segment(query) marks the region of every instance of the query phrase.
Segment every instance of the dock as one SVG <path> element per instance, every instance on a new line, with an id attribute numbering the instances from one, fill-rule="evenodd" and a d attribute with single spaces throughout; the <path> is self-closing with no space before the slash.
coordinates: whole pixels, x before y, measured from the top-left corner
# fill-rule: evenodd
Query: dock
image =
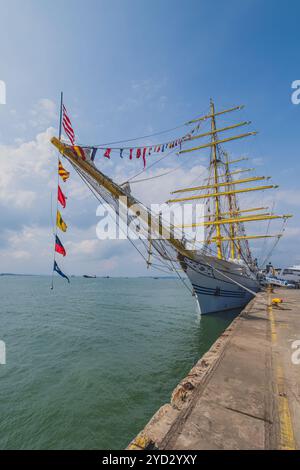
<path id="1" fill-rule="evenodd" d="M 300 448 L 300 289 L 279 289 L 272 293 L 261 292 L 252 300 L 178 385 L 173 392 L 169 403 L 163 405 L 155 414 L 145 427 L 128 446 L 128 450 L 150 449 L 183 450 L 226 449 L 240 450 L 247 449 L 277 449 L 294 450 Z M 283 303 L 271 304 L 274 298 L 281 298 Z"/>

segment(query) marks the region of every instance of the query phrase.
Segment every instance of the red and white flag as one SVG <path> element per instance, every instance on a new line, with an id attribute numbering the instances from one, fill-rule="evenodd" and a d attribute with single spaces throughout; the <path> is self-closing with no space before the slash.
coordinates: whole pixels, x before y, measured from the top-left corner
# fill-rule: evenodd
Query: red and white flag
<path id="1" fill-rule="evenodd" d="M 62 123 L 64 130 L 70 141 L 73 146 L 75 142 L 75 134 L 69 117 L 66 109 L 64 105 L 63 106 L 63 114 Z"/>

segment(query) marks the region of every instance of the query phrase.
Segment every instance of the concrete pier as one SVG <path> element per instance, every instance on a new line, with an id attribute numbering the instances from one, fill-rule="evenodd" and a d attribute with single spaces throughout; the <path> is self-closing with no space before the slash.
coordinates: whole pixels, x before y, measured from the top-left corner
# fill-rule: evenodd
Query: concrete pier
<path id="1" fill-rule="evenodd" d="M 128 447 L 128 449 L 200 449 L 300 449 L 300 290 L 277 289 L 273 294 L 259 293 L 225 331 L 174 390 L 169 403 L 162 406 Z M 268 307 L 274 298 L 283 298 L 281 305 Z"/>

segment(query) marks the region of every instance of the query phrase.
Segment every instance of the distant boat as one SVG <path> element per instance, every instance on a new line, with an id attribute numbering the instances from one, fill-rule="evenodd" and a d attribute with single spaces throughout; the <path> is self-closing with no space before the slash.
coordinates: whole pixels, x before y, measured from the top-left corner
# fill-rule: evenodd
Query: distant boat
<path id="1" fill-rule="evenodd" d="M 83 275 L 84 278 L 95 278 L 98 276 L 94 275 Z"/>
<path id="2" fill-rule="evenodd" d="M 281 269 L 278 273 L 277 276 L 279 278 L 285 280 L 289 282 L 294 282 L 300 284 L 300 265 L 295 265 L 290 267 Z"/>
<path id="3" fill-rule="evenodd" d="M 296 287 L 295 284 L 283 279 L 280 279 L 275 276 L 265 276 L 265 277 L 262 281 L 262 285 L 268 285 L 270 284 L 275 286 L 292 288 Z"/>
<path id="4" fill-rule="evenodd" d="M 266 274 L 263 279 L 267 284 L 271 284 L 284 287 L 289 287 L 300 288 L 300 266 L 294 266 L 287 268 L 275 269 L 272 274 Z"/>

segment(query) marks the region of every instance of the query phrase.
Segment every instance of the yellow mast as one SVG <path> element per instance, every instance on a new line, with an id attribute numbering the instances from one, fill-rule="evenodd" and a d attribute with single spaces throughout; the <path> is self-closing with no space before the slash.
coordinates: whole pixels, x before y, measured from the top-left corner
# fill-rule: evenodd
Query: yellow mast
<path id="1" fill-rule="evenodd" d="M 203 116 L 199 118 L 194 119 L 187 122 L 186 123 L 187 125 L 190 124 L 205 120 L 210 118 L 213 117 L 217 116 L 230 112 L 243 109 L 244 107 L 244 105 L 241 105 L 228 109 L 215 113 L 211 113 L 208 115 Z"/>
<path id="2" fill-rule="evenodd" d="M 237 123 L 230 126 L 227 126 L 216 130 L 217 133 L 223 132 L 229 130 L 231 130 L 242 126 L 251 124 L 251 121 L 242 121 L 244 122 Z M 189 141 L 205 137 L 211 135 L 212 133 L 211 131 L 196 135 L 188 138 Z"/>
<path id="3" fill-rule="evenodd" d="M 246 192 L 250 192 L 258 190 L 262 190 L 269 189 L 278 188 L 278 185 L 266 185 L 264 186 L 259 186 L 251 188 L 240 189 L 236 190 L 223 191 L 221 192 L 209 193 L 201 195 L 194 196 L 182 198 L 172 199 L 168 200 L 167 203 L 178 202 L 201 199 L 209 197 L 224 196 L 224 195 L 241 193 Z"/>
<path id="4" fill-rule="evenodd" d="M 200 226 L 211 227 L 208 235 L 204 241 L 205 244 L 216 243 L 218 259 L 224 259 L 227 254 L 227 245 L 222 242 L 229 242 L 231 258 L 239 257 L 241 250 L 240 240 L 260 238 L 280 237 L 282 235 L 246 235 L 243 226 L 244 222 L 258 221 L 275 219 L 280 217 L 287 218 L 291 215 L 277 216 L 271 213 L 246 216 L 239 216 L 245 212 L 252 212 L 267 209 L 263 207 L 240 210 L 236 198 L 236 194 L 253 191 L 277 188 L 277 185 L 269 185 L 240 189 L 232 189 L 238 184 L 254 181 L 269 179 L 269 177 L 252 177 L 233 180 L 232 175 L 249 171 L 251 169 L 243 169 L 230 172 L 229 165 L 249 158 L 241 158 L 230 161 L 225 153 L 225 160 L 222 159 L 223 152 L 217 147 L 220 144 L 256 134 L 256 132 L 250 132 L 218 140 L 218 133 L 249 124 L 249 122 L 245 121 L 229 126 L 217 128 L 215 117 L 244 107 L 240 106 L 215 113 L 214 101 L 210 100 L 210 114 L 188 122 L 188 124 L 205 120 L 211 118 L 211 128 L 209 132 L 194 136 L 190 140 L 197 139 L 208 135 L 212 137 L 209 143 L 192 148 L 181 150 L 180 154 L 210 147 L 211 151 L 210 166 L 211 170 L 207 185 L 177 190 L 172 193 L 178 193 L 208 189 L 207 193 L 189 197 L 170 199 L 168 203 L 212 198 L 212 203 L 214 207 L 214 213 L 204 216 L 209 217 L 209 221 L 183 226 L 187 227 L 195 227 Z M 76 167 L 84 172 L 104 188 L 115 198 L 126 195 L 128 208 L 136 204 L 140 210 L 140 216 L 144 223 L 149 226 L 149 218 L 151 218 L 151 226 L 154 231 L 160 233 L 161 220 L 157 218 L 153 219 L 150 211 L 99 170 L 76 154 L 70 145 L 64 144 L 54 137 L 51 141 L 68 160 Z M 194 252 L 187 249 L 184 242 L 170 236 L 169 241 L 180 255 L 195 258 Z M 223 195 L 228 201 L 228 212 L 222 212 L 221 202 Z M 229 234 L 224 237 L 225 224 L 229 224 Z M 150 264 L 151 248 L 152 243 L 150 238 L 148 263 Z M 224 165 L 224 171 L 219 172 L 219 164 Z M 246 250 L 246 256 L 251 260 L 251 253 Z M 225 190 L 219 190 L 223 186 Z M 224 218 L 224 214 L 230 217 Z"/>
<path id="5" fill-rule="evenodd" d="M 182 150 L 178 152 L 179 154 L 186 153 L 190 152 L 209 147 L 212 147 L 218 144 L 231 141 L 242 138 L 250 136 L 255 135 L 258 133 L 256 132 L 249 132 L 247 133 L 246 133 L 224 139 L 214 142 L 210 142 L 210 143 L 199 146 L 196 147 L 183 150 Z M 212 121 L 213 120 L 216 118 L 212 117 Z M 233 162 L 228 162 L 231 163 Z"/>
<path id="6" fill-rule="evenodd" d="M 211 118 L 212 146 L 211 165 L 213 166 L 214 178 L 214 182 L 216 186 L 218 186 L 218 172 L 217 149 L 217 139 L 215 117 L 215 110 L 213 101 L 211 99 L 210 106 Z M 216 225 L 216 233 L 217 255 L 219 259 L 223 258 L 222 250 L 221 231 L 220 225 Z M 216 192 L 214 196 L 215 198 L 215 219 L 217 222 L 220 218 L 219 196 Z"/>
<path id="7" fill-rule="evenodd" d="M 257 208 L 252 208 L 248 209 L 238 210 L 233 209 L 233 211 L 232 211 L 234 215 L 242 213 L 253 212 L 262 210 L 266 210 L 269 208 L 267 207 L 261 207 Z M 231 215 L 231 213 L 229 212 L 221 212 L 219 215 L 223 217 L 225 215 Z M 202 217 L 203 218 L 211 217 L 211 214 L 207 214 Z M 271 215 L 270 213 L 266 213 L 263 215 Z"/>
<path id="8" fill-rule="evenodd" d="M 229 164 L 233 164 L 243 161 L 249 160 L 249 158 L 245 157 L 244 157 L 237 159 L 233 160 L 229 160 L 228 163 Z"/>
<path id="9" fill-rule="evenodd" d="M 238 236 L 234 237 L 234 240 L 246 240 L 251 239 L 270 238 L 281 238 L 282 236 L 282 234 L 275 234 L 273 235 L 252 235 Z M 215 243 L 215 239 L 213 238 L 211 239 L 206 241 L 206 243 Z M 223 237 L 223 240 L 225 241 L 229 241 L 232 239 L 229 237 Z"/>
<path id="10" fill-rule="evenodd" d="M 249 168 L 245 169 L 241 169 L 233 171 L 227 174 L 223 173 L 225 174 L 219 174 L 219 178 L 222 177 L 229 176 L 241 173 L 243 173 L 255 170 L 255 168 Z M 210 178 L 205 178 L 205 180 L 207 180 Z"/>
<path id="11" fill-rule="evenodd" d="M 222 111 L 216 112 L 214 104 L 210 99 L 210 110 L 208 114 L 188 122 L 187 124 L 203 121 L 209 119 L 211 120 L 211 129 L 207 132 L 192 136 L 189 140 L 194 140 L 208 136 L 212 136 L 210 142 L 199 146 L 180 150 L 180 154 L 191 152 L 207 148 L 211 148 L 211 155 L 210 164 L 211 172 L 209 178 L 206 178 L 207 184 L 199 186 L 181 189 L 172 192 L 171 194 L 178 194 L 188 192 L 207 190 L 206 194 L 200 194 L 188 197 L 178 197 L 167 201 L 167 203 L 176 203 L 211 198 L 213 199 L 214 208 L 213 213 L 206 214 L 203 218 L 208 218 L 208 222 L 202 222 L 193 224 L 183 225 L 183 227 L 192 227 L 203 226 L 212 228 L 206 234 L 204 243 L 215 243 L 217 248 L 217 255 L 219 259 L 224 259 L 226 249 L 224 243 L 229 241 L 230 255 L 231 259 L 239 258 L 242 254 L 241 240 L 245 240 L 246 256 L 251 261 L 251 254 L 246 240 L 253 238 L 259 238 L 262 236 L 246 236 L 243 225 L 245 222 L 269 220 L 290 217 L 289 215 L 279 216 L 270 213 L 256 214 L 246 217 L 240 215 L 244 212 L 253 212 L 262 210 L 266 208 L 255 208 L 240 210 L 236 197 L 238 193 L 243 193 L 274 188 L 279 187 L 276 185 L 268 185 L 252 187 L 248 187 L 244 189 L 236 189 L 235 185 L 245 183 L 263 180 L 267 180 L 271 177 L 257 176 L 233 180 L 232 175 L 249 171 L 252 169 L 239 169 L 230 172 L 230 165 L 249 159 L 245 157 L 229 160 L 227 153 L 224 153 L 225 158 L 222 158 L 223 153 L 220 153 L 218 145 L 221 144 L 257 134 L 257 132 L 250 132 L 221 139 L 219 139 L 218 133 L 235 129 L 245 125 L 250 124 L 250 121 L 244 121 L 230 125 L 217 127 L 215 117 L 233 111 L 243 108 L 243 106 L 239 106 Z M 221 212 L 221 202 L 223 197 L 227 200 L 229 212 Z M 229 225 L 228 236 L 224 236 L 225 224 Z M 224 172 L 218 171 L 220 164 L 224 165 Z M 229 218 L 223 218 L 224 215 L 229 215 Z"/>
<path id="12" fill-rule="evenodd" d="M 221 218 L 217 220 L 197 223 L 189 224 L 185 224 L 184 227 L 188 228 L 201 226 L 220 225 L 242 223 L 246 222 L 259 221 L 270 220 L 282 218 L 285 219 L 292 217 L 293 216 L 289 214 L 279 215 L 267 215 L 263 214 L 261 215 L 257 215 L 249 217 L 225 218 Z"/>
<path id="13" fill-rule="evenodd" d="M 235 234 L 235 226 L 234 224 L 230 224 L 229 231 L 230 229 L 230 249 L 231 259 L 235 259 L 235 244 L 234 240 Z M 228 155 L 226 152 L 225 157 L 225 172 L 226 182 L 229 183 L 230 181 L 230 177 L 228 159 Z M 229 214 L 232 219 L 234 214 L 233 209 L 234 209 L 233 204 L 237 201 L 233 201 L 233 195 L 228 195 L 229 207 Z M 239 240 L 238 243 L 238 257 L 240 254 L 240 249 Z"/>
<path id="14" fill-rule="evenodd" d="M 223 186 L 231 186 L 236 184 L 240 184 L 250 182 L 262 180 L 267 180 L 271 178 L 272 177 L 266 176 L 260 176 L 262 177 L 255 176 L 257 177 L 253 177 L 236 180 L 229 180 L 225 182 L 221 182 L 217 184 L 213 184 L 194 187 L 181 189 L 171 192 L 171 194 L 173 194 L 185 192 L 196 191 L 204 189 L 217 188 Z M 224 175 L 227 177 L 229 173 Z"/>

